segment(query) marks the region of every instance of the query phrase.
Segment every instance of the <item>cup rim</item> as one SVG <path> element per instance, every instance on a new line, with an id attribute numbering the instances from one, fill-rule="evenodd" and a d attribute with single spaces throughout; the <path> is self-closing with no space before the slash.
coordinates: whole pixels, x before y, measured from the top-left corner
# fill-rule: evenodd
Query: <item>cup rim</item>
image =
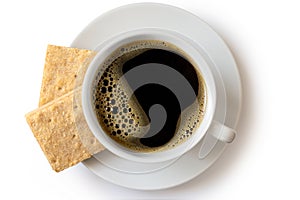
<path id="1" fill-rule="evenodd" d="M 193 147 L 203 138 L 213 119 L 216 105 L 216 87 L 214 78 L 209 68 L 209 65 L 202 56 L 200 51 L 197 50 L 197 44 L 188 38 L 174 31 L 158 29 L 156 28 L 144 28 L 142 29 L 134 30 L 122 33 L 112 37 L 104 42 L 98 45 L 95 50 L 97 53 L 89 65 L 82 84 L 82 107 L 84 116 L 91 131 L 94 135 L 104 147 L 113 153 L 121 157 L 132 161 L 149 163 L 167 161 L 181 156 Z M 201 123 L 194 134 L 187 140 L 181 144 L 173 148 L 156 152 L 137 152 L 131 151 L 112 140 L 104 131 L 99 123 L 92 107 L 91 99 L 91 88 L 96 72 L 101 64 L 115 49 L 127 43 L 141 39 L 146 40 L 150 40 L 151 38 L 169 42 L 180 48 L 187 54 L 188 54 L 195 63 L 203 78 L 206 85 L 207 97 L 208 101 L 207 102 L 205 114 Z M 186 49 L 188 49 L 193 52 L 187 52 Z"/>

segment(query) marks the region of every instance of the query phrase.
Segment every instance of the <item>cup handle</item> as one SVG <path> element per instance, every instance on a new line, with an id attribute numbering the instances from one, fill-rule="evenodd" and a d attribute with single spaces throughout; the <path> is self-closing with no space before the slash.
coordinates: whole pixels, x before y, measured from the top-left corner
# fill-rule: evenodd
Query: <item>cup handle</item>
<path id="1" fill-rule="evenodd" d="M 210 134 L 211 134 L 217 139 L 223 142 L 227 143 L 231 143 L 234 139 L 236 135 L 236 130 L 235 130 L 224 125 L 217 121 L 213 121 L 209 129 Z"/>
<path id="2" fill-rule="evenodd" d="M 198 159 L 203 159 L 207 157 L 207 156 L 212 150 L 214 148 L 218 141 L 221 141 L 225 143 L 231 143 L 234 139 L 236 135 L 236 131 L 233 129 L 228 127 L 221 123 L 217 121 L 212 121 L 212 122 L 207 132 L 209 134 L 206 134 L 199 151 L 198 157 L 200 158 Z"/>

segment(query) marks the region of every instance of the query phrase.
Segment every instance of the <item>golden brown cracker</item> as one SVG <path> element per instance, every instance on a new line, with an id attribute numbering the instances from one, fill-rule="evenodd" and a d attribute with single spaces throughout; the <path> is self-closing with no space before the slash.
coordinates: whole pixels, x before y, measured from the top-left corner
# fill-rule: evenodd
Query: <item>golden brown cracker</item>
<path id="1" fill-rule="evenodd" d="M 86 70 L 87 65 L 96 53 L 93 51 L 82 49 L 72 48 L 52 45 L 48 45 L 45 62 L 43 76 L 42 85 L 40 93 L 39 107 L 73 90 L 76 86 L 76 81 L 81 83 L 83 79 L 81 75 L 85 73 L 79 70 Z M 80 77 L 78 75 L 80 71 Z"/>
<path id="2" fill-rule="evenodd" d="M 26 119 L 32 131 L 53 169 L 57 172 L 61 171 L 82 161 L 88 158 L 93 154 L 105 149 L 95 138 L 89 130 L 83 115 L 82 110 L 78 104 L 74 102 L 74 91 L 76 95 L 81 92 L 81 88 L 76 89 L 78 90 L 72 91 L 49 103 L 27 114 Z M 83 133 L 82 130 L 86 130 Z"/>

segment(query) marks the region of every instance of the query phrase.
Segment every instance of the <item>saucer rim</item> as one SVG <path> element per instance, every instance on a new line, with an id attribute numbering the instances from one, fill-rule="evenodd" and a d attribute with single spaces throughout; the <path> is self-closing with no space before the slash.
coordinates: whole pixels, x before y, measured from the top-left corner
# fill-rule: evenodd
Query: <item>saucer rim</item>
<path id="1" fill-rule="evenodd" d="M 100 16 L 90 23 L 76 38 L 73 42 L 71 46 L 79 48 L 87 48 L 86 44 L 84 44 L 85 39 L 83 38 L 87 32 L 96 27 L 94 27 L 99 21 L 109 17 L 113 15 L 115 16 L 117 12 L 122 10 L 137 9 L 149 9 L 149 7 L 153 8 L 157 7 L 173 11 L 178 13 L 197 22 L 201 22 L 200 24 L 213 33 L 214 40 L 221 42 L 224 47 L 225 53 L 230 56 L 233 61 L 231 66 L 234 71 L 235 80 L 237 89 L 235 98 L 238 103 L 235 115 L 235 119 L 228 120 L 232 128 L 235 128 L 238 122 L 241 110 L 242 93 L 241 82 L 238 70 L 231 52 L 226 44 L 216 32 L 208 25 L 200 19 L 195 15 L 185 10 L 172 6 L 164 4 L 156 3 L 137 3 L 123 6 L 112 10 Z M 101 171 L 101 165 L 94 157 L 82 162 L 89 170 L 93 172 L 98 176 L 107 181 L 123 187 L 139 190 L 154 190 L 165 189 L 177 186 L 185 183 L 198 176 L 214 163 L 220 156 L 226 147 L 226 143 L 218 142 L 217 145 L 211 154 L 201 162 L 205 163 L 205 166 L 200 168 L 197 173 L 194 173 L 184 179 L 175 183 L 171 182 L 168 184 L 157 186 L 152 186 L 140 184 L 125 184 L 117 179 L 114 179 Z M 183 158 L 194 152 L 194 149 L 199 146 L 197 144 L 194 148 L 181 157 Z M 127 177 L 127 181 L 131 182 L 130 181 L 130 177 Z"/>

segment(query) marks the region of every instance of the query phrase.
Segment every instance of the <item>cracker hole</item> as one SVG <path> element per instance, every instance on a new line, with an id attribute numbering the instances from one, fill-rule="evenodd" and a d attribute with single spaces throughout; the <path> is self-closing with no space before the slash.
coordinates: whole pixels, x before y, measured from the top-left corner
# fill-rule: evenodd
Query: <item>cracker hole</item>
<path id="1" fill-rule="evenodd" d="M 95 139 L 91 139 L 90 142 L 91 144 L 95 144 L 96 142 L 96 140 Z"/>

